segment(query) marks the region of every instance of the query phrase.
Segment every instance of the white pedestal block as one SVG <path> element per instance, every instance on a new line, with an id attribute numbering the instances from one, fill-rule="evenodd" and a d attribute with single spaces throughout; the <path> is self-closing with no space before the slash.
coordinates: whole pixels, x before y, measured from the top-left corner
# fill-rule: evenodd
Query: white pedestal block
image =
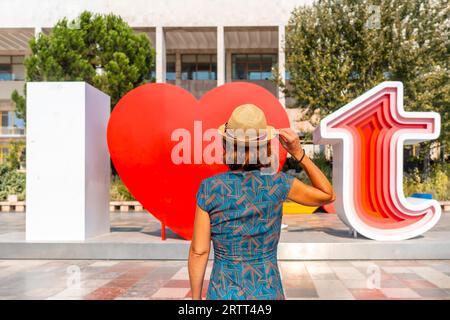
<path id="1" fill-rule="evenodd" d="M 27 86 L 27 98 L 26 185 L 26 241 L 53 241 L 84 240 L 89 237 L 109 232 L 109 207 L 110 163 L 106 135 L 110 109 L 110 97 L 85 82 L 29 82 Z"/>

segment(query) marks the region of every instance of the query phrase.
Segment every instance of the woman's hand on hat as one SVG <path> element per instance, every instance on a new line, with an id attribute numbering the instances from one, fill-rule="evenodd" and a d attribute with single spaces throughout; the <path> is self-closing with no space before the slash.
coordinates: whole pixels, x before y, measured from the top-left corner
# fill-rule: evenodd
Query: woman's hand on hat
<path id="1" fill-rule="evenodd" d="M 283 128 L 278 130 L 279 135 L 279 139 L 282 145 L 294 158 L 299 159 L 303 156 L 303 152 L 300 140 L 298 135 L 295 131 L 290 128 Z"/>

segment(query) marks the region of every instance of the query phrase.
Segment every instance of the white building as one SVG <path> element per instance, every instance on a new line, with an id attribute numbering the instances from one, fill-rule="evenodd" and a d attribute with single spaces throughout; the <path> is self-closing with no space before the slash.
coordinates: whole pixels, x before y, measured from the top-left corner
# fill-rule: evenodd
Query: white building
<path id="1" fill-rule="evenodd" d="M 156 50 L 156 67 L 154 73 L 157 82 L 169 82 L 174 83 L 188 90 L 198 97 L 214 87 L 230 81 L 251 81 L 265 87 L 280 99 L 281 103 L 285 105 L 285 100 L 280 91 L 270 79 L 273 67 L 278 66 L 281 77 L 285 78 L 285 63 L 284 43 L 285 27 L 293 9 L 297 6 L 310 4 L 313 0 L 183 0 L 135 0 L 131 1 L 117 0 L 38 0 L 1 0 L 0 5 L 0 108 L 1 114 L 0 161 L 8 151 L 9 142 L 14 139 L 24 139 L 23 122 L 15 117 L 14 108 L 10 99 L 13 89 L 23 90 L 25 70 L 23 63 L 24 57 L 29 53 L 28 40 L 40 32 L 49 32 L 54 24 L 63 17 L 74 18 L 81 12 L 86 10 L 98 13 L 113 13 L 121 16 L 137 32 L 146 32 Z"/>

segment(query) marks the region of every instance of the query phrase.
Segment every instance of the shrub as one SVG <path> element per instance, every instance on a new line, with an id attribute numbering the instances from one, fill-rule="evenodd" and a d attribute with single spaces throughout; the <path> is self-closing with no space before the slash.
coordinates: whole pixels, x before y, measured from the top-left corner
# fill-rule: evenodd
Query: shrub
<path id="1" fill-rule="evenodd" d="M 450 163 L 440 163 L 433 165 L 431 173 L 428 177 L 423 177 L 416 167 L 405 174 L 403 182 L 404 190 L 406 196 L 409 196 L 414 193 L 429 193 L 433 195 L 433 198 L 441 201 L 450 200 Z"/>
<path id="2" fill-rule="evenodd" d="M 111 179 L 110 198 L 111 200 L 120 201 L 134 201 L 135 199 L 128 189 L 123 183 L 119 176 L 113 176 L 112 181 Z"/>
<path id="3" fill-rule="evenodd" d="M 417 167 L 407 170 L 404 175 L 403 186 L 405 196 L 409 196 L 415 193 L 429 193 L 433 195 L 433 198 L 441 201 L 450 200 L 450 163 L 436 163 L 431 168 L 429 176 L 425 176 Z M 325 155 L 322 153 L 316 153 L 312 160 L 322 171 L 331 182 L 332 180 L 332 162 L 326 159 Z M 295 175 L 302 181 L 309 184 L 310 182 L 306 174 L 296 162 L 289 158 L 288 158 L 283 168 L 283 171 L 295 172 Z"/>
<path id="4" fill-rule="evenodd" d="M 331 183 L 332 180 L 332 162 L 326 158 L 324 153 L 319 152 L 314 154 L 312 158 L 313 161 L 327 177 Z M 285 163 L 282 170 L 291 173 L 295 172 L 295 176 L 302 181 L 306 183 L 310 184 L 310 181 L 307 175 L 298 163 L 292 158 L 288 158 Z"/>
<path id="5" fill-rule="evenodd" d="M 26 175 L 25 173 L 12 168 L 7 164 L 0 164 L 0 200 L 5 201 L 9 195 L 15 194 L 21 201 L 25 199 Z"/>

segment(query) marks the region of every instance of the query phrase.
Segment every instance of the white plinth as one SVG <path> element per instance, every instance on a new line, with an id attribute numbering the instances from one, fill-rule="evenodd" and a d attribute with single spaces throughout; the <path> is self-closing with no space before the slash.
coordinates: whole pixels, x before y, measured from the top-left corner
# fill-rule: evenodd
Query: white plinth
<path id="1" fill-rule="evenodd" d="M 29 82 L 27 86 L 27 124 L 26 163 L 27 168 L 26 187 L 26 241 L 37 241 L 84 240 L 89 237 L 109 232 L 109 205 L 110 163 L 106 135 L 110 109 L 110 99 L 108 95 L 83 82 Z"/>

